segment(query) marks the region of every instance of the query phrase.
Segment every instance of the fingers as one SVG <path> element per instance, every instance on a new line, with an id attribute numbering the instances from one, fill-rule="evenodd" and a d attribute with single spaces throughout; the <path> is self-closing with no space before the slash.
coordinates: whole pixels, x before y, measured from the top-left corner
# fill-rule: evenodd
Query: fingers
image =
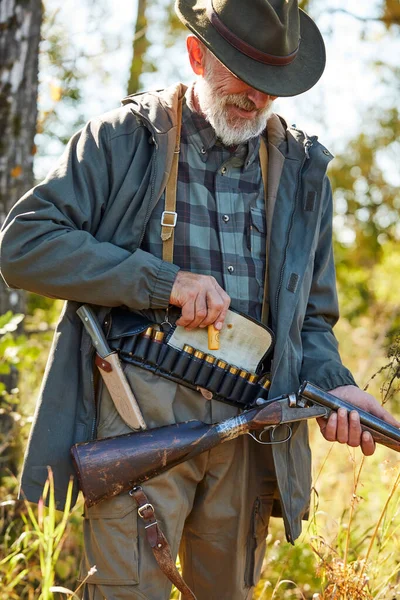
<path id="1" fill-rule="evenodd" d="M 375 443 L 370 433 L 366 431 L 362 432 L 361 447 L 362 451 L 365 456 L 370 456 L 374 453 L 375 449 Z"/>
<path id="2" fill-rule="evenodd" d="M 230 305 L 230 298 L 226 292 L 220 287 L 216 281 L 214 281 L 215 293 L 211 298 L 207 297 L 208 307 L 208 312 L 207 316 L 200 325 L 201 327 L 205 327 L 211 324 L 215 325 L 216 329 L 220 330 L 221 329 Z"/>
<path id="3" fill-rule="evenodd" d="M 332 412 L 328 420 L 324 419 L 317 419 L 322 434 L 327 440 L 333 442 L 337 441 L 342 444 L 347 444 L 352 447 L 356 447 L 360 446 L 364 455 L 369 456 L 373 454 L 375 450 L 375 443 L 370 433 L 366 431 L 362 432 L 359 415 L 356 410 L 348 413 L 346 409 L 341 408 L 337 412 Z"/>
<path id="4" fill-rule="evenodd" d="M 181 307 L 182 311 L 181 317 L 177 322 L 178 325 L 191 329 L 198 327 L 206 327 L 213 323 L 217 329 L 221 329 L 230 304 L 230 298 L 214 278 L 215 277 L 194 274 L 189 272 L 179 271 L 172 289 L 170 299 L 171 304 Z"/>

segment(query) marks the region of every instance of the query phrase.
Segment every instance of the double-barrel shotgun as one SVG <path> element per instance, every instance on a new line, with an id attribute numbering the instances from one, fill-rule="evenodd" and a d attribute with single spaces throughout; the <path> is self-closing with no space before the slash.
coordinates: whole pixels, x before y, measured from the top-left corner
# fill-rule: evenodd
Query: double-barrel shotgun
<path id="1" fill-rule="evenodd" d="M 400 452 L 400 430 L 369 413 L 357 408 L 308 382 L 304 382 L 297 394 L 288 394 L 272 399 L 257 398 L 252 407 L 238 415 L 219 423 L 210 425 L 196 420 L 130 433 L 120 436 L 101 439 L 74 445 L 71 451 L 81 488 L 87 505 L 91 506 L 101 501 L 127 491 L 159 474 L 216 446 L 244 434 L 248 434 L 261 443 L 286 443 L 292 435 L 291 424 L 317 417 L 329 417 L 331 412 L 343 407 L 348 411 L 356 410 L 359 414 L 362 429 L 370 432 L 375 441 Z M 268 431 L 269 441 L 264 440 Z"/>

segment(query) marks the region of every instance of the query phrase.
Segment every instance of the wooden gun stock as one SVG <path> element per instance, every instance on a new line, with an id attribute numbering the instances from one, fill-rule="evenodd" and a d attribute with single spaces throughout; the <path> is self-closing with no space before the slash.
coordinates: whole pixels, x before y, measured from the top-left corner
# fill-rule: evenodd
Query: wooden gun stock
<path id="1" fill-rule="evenodd" d="M 217 445 L 246 433 L 250 430 L 261 429 L 278 425 L 282 419 L 282 408 L 279 402 L 272 402 L 262 408 L 251 409 L 238 416 L 214 425 L 210 425 L 195 420 L 128 434 L 111 438 L 105 438 L 89 442 L 77 444 L 72 447 L 71 451 L 81 488 L 88 506 L 121 493 L 163 472 L 212 448 Z"/>

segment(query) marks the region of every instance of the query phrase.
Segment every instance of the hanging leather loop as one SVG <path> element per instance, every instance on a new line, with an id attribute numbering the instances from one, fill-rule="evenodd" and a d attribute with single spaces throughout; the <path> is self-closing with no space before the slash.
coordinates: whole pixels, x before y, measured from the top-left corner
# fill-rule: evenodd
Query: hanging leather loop
<path id="1" fill-rule="evenodd" d="M 132 498 L 136 501 L 138 508 L 138 514 L 144 522 L 147 539 L 152 549 L 153 554 L 161 570 L 182 594 L 182 600 L 196 600 L 195 596 L 183 579 L 178 570 L 173 559 L 170 546 L 161 529 L 157 521 L 154 508 L 143 490 L 140 486 L 135 486 L 129 493 Z"/>

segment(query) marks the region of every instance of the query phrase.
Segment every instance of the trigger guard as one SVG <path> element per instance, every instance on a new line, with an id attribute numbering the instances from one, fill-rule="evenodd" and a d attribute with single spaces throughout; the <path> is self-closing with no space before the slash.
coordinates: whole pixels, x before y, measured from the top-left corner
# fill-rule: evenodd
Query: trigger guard
<path id="1" fill-rule="evenodd" d="M 286 443 L 292 436 L 292 431 L 291 426 L 285 423 L 281 425 L 277 425 L 273 427 L 268 427 L 262 430 L 258 437 L 257 437 L 250 432 L 246 432 L 251 437 L 258 443 L 262 445 L 273 445 L 277 444 Z M 288 434 L 286 438 L 282 440 L 274 440 L 274 433 L 277 428 L 283 425 L 287 426 Z M 271 430 L 271 441 L 263 441 L 263 435 Z"/>
<path id="2" fill-rule="evenodd" d="M 271 433 L 271 438 L 272 442 L 270 442 L 276 444 L 288 442 L 292 436 L 292 429 L 289 424 L 285 423 L 284 424 L 278 425 L 273 427 Z M 286 438 L 282 440 L 274 440 L 274 435 L 276 430 L 282 426 L 286 426 L 288 433 Z M 266 431 L 264 430 L 263 429 L 262 434 Z"/>

